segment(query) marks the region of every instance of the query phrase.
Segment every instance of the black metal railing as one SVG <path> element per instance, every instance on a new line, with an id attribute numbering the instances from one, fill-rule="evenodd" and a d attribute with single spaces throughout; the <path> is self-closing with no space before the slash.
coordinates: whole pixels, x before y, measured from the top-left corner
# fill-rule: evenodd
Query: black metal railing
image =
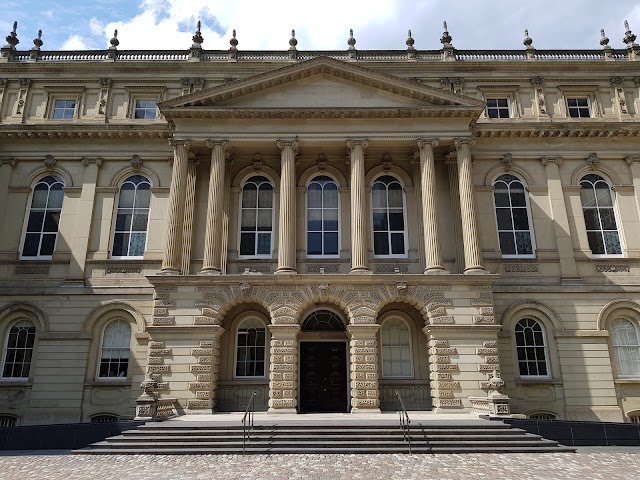
<path id="1" fill-rule="evenodd" d="M 242 419 L 243 427 L 243 455 L 245 454 L 246 444 L 250 439 L 250 434 L 254 427 L 255 399 L 257 392 L 254 391 L 251 395 L 247 404 L 244 415 Z"/>
<path id="2" fill-rule="evenodd" d="M 411 447 L 410 428 L 410 419 L 401 396 L 397 390 L 396 394 L 398 401 L 398 410 L 399 416 L 400 426 L 402 430 L 404 440 L 408 443 L 409 453 L 412 453 Z"/>

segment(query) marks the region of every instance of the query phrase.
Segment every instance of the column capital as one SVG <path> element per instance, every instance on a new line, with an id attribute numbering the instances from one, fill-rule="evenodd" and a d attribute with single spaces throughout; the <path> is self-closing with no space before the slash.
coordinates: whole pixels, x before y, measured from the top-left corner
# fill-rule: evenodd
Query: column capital
<path id="1" fill-rule="evenodd" d="M 82 157 L 81 160 L 82 165 L 86 167 L 90 165 L 90 164 L 94 164 L 98 167 L 102 166 L 103 160 L 101 157 Z"/>
<path id="2" fill-rule="evenodd" d="M 558 156 L 549 157 L 545 156 L 540 159 L 543 165 L 546 166 L 549 164 L 553 164 L 560 165 L 562 160 L 562 157 Z"/>
<path id="3" fill-rule="evenodd" d="M 368 145 L 368 139 L 348 139 L 346 143 L 347 143 L 347 147 L 350 151 L 351 150 L 356 146 L 361 146 L 362 150 L 364 151 L 367 149 Z"/>
<path id="4" fill-rule="evenodd" d="M 281 151 L 288 147 L 289 147 L 295 152 L 293 153 L 297 153 L 299 149 L 299 144 L 298 140 L 282 140 L 280 139 L 276 141 L 276 145 Z"/>
<path id="5" fill-rule="evenodd" d="M 228 140 L 221 140 L 207 139 L 206 142 L 207 147 L 212 148 L 212 149 L 217 145 L 221 146 L 224 152 L 225 151 L 227 150 L 229 144 Z"/>
<path id="6" fill-rule="evenodd" d="M 12 168 L 16 166 L 17 161 L 15 158 L 11 157 L 10 157 L 8 158 L 7 158 L 0 160 L 0 167 L 4 165 L 8 165 Z"/>
<path id="7" fill-rule="evenodd" d="M 475 137 L 462 137 L 460 138 L 456 138 L 455 137 L 454 142 L 456 149 L 460 148 L 462 145 L 466 145 L 470 147 L 474 145 L 476 140 Z"/>
<path id="8" fill-rule="evenodd" d="M 416 142 L 419 149 L 422 149 L 427 146 L 431 146 L 431 148 L 436 148 L 439 144 L 439 140 L 438 138 L 428 139 L 422 138 L 418 138 Z"/>
<path id="9" fill-rule="evenodd" d="M 625 160 L 628 165 L 631 165 L 635 163 L 640 163 L 640 156 L 634 155 L 629 155 L 625 157 Z"/>
<path id="10" fill-rule="evenodd" d="M 175 148 L 182 146 L 186 148 L 187 150 L 189 149 L 191 145 L 191 141 L 187 139 L 178 139 L 170 138 L 168 141 L 171 146 Z"/>

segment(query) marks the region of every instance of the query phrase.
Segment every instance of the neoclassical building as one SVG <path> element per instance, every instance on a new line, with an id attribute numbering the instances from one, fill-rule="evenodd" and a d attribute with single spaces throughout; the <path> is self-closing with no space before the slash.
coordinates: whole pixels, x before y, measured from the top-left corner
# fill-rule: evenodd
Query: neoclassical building
<path id="1" fill-rule="evenodd" d="M 410 410 L 471 412 L 473 398 L 487 397 L 487 380 L 496 369 L 505 381 L 513 412 L 541 418 L 637 422 L 640 409 L 640 49 L 627 26 L 624 50 L 612 49 L 603 31 L 600 49 L 578 51 L 536 51 L 528 34 L 521 51 L 457 51 L 445 26 L 439 50 L 418 50 L 410 34 L 404 50 L 359 51 L 352 33 L 344 51 L 301 51 L 293 34 L 287 51 L 242 51 L 234 33 L 229 51 L 206 50 L 198 30 L 189 49 L 170 51 L 122 51 L 115 35 L 108 50 L 67 52 L 45 51 L 39 35 L 31 49 L 20 50 L 15 27 L 0 55 L 0 420 L 1 425 L 96 421 L 133 416 L 142 381 L 149 373 L 180 414 L 242 411 L 255 390 L 257 409 L 272 412 L 377 412 L 395 409 L 398 390 Z"/>

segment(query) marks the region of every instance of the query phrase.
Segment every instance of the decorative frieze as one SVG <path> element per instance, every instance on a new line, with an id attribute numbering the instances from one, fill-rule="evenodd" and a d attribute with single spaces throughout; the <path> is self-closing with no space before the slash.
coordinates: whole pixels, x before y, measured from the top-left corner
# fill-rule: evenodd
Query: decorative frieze
<path id="1" fill-rule="evenodd" d="M 152 349 L 160 349 L 165 347 L 165 346 L 164 342 L 160 341 L 150 341 L 149 344 L 149 348 Z"/>
<path id="2" fill-rule="evenodd" d="M 168 356 L 172 355 L 172 349 L 168 348 L 163 348 L 157 349 L 151 348 L 149 351 L 149 355 L 152 356 Z"/>
<path id="3" fill-rule="evenodd" d="M 28 275 L 49 275 L 49 265 L 16 265 L 14 269 L 14 274 L 19 276 Z"/>
<path id="4" fill-rule="evenodd" d="M 122 274 L 142 274 L 142 265 L 110 265 L 105 268 L 105 275 Z"/>
<path id="5" fill-rule="evenodd" d="M 600 264 L 596 266 L 596 272 L 601 273 L 629 273 L 630 269 L 629 265 L 621 264 Z"/>
<path id="6" fill-rule="evenodd" d="M 524 264 L 504 264 L 503 267 L 505 273 L 539 273 L 539 264 L 534 264 L 526 263 Z"/>
<path id="7" fill-rule="evenodd" d="M 154 317 L 152 320 L 152 324 L 155 326 L 163 326 L 174 325 L 175 323 L 175 317 L 171 316 L 172 317 Z"/>
<path id="8" fill-rule="evenodd" d="M 488 325 L 495 324 L 495 317 L 491 316 L 474 316 L 473 318 L 473 322 L 474 324 L 483 325 Z"/>

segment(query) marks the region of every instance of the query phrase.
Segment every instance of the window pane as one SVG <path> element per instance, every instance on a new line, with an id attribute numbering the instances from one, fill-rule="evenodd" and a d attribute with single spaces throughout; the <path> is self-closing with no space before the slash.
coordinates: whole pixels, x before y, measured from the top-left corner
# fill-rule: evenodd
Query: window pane
<path id="1" fill-rule="evenodd" d="M 516 254 L 515 242 L 513 232 L 500 232 L 499 237 L 500 247 L 502 254 L 509 255 Z"/>
<path id="2" fill-rule="evenodd" d="M 615 232 L 604 232 L 604 238 L 606 254 L 612 255 L 613 254 L 622 254 L 621 245 L 619 239 L 618 233 L 614 231 Z"/>
<path id="3" fill-rule="evenodd" d="M 308 188 L 307 197 L 307 204 L 309 208 L 322 208 L 322 190 L 320 185 L 316 183 L 311 183 Z"/>
<path id="4" fill-rule="evenodd" d="M 338 233 L 324 233 L 324 255 L 334 255 L 338 254 Z"/>
<path id="5" fill-rule="evenodd" d="M 39 255 L 46 256 L 52 255 L 54 250 L 57 234 L 43 234 L 42 237 Z"/>
<path id="6" fill-rule="evenodd" d="M 130 241 L 129 256 L 143 256 L 145 247 L 146 237 L 146 232 L 144 233 L 132 233 L 130 237 Z"/>
<path id="7" fill-rule="evenodd" d="M 333 183 L 329 183 L 325 185 L 324 192 L 324 208 L 338 208 L 338 193 L 337 186 Z"/>
<path id="8" fill-rule="evenodd" d="M 372 188 L 372 208 L 386 208 L 387 204 L 386 191 L 386 187 L 377 181 Z"/>
<path id="9" fill-rule="evenodd" d="M 322 209 L 314 209 L 310 208 L 308 211 L 307 229 L 310 231 L 322 231 Z"/>
<path id="10" fill-rule="evenodd" d="M 272 231 L 272 209 L 257 209 L 257 231 Z"/>
<path id="11" fill-rule="evenodd" d="M 31 211 L 28 222 L 27 227 L 27 232 L 41 232 L 43 224 L 44 216 L 44 212 L 40 211 Z"/>
<path id="12" fill-rule="evenodd" d="M 403 210 L 389 210 L 389 224 L 390 230 L 397 231 L 404 231 L 404 225 Z"/>
<path id="13" fill-rule="evenodd" d="M 146 185 L 142 184 L 144 185 L 140 185 L 137 191 L 135 201 L 135 208 L 149 208 L 151 195 L 151 192 Z"/>
<path id="14" fill-rule="evenodd" d="M 529 232 L 515 232 L 515 236 L 517 249 L 517 255 L 527 255 L 533 253 L 532 247 L 531 236 Z"/>
<path id="15" fill-rule="evenodd" d="M 132 230 L 140 232 L 146 232 L 147 226 L 148 216 L 146 213 L 142 214 L 140 213 L 136 213 L 133 218 L 133 221 Z"/>
<path id="16" fill-rule="evenodd" d="M 256 217 L 257 213 L 256 210 L 250 209 L 243 209 L 242 211 L 241 226 L 241 230 L 255 231 L 256 227 Z"/>
<path id="17" fill-rule="evenodd" d="M 271 233 L 258 233 L 258 248 L 257 255 L 267 255 L 271 253 Z"/>
<path id="18" fill-rule="evenodd" d="M 338 231 L 338 209 L 325 209 L 324 212 L 324 223 L 323 221 L 325 231 Z"/>
<path id="19" fill-rule="evenodd" d="M 377 233 L 377 231 L 374 235 L 374 254 L 379 255 L 389 255 L 389 241 L 387 232 L 383 232 Z"/>
<path id="20" fill-rule="evenodd" d="M 40 183 L 35 186 L 33 194 L 32 203 L 32 208 L 44 208 L 46 207 L 49 190 L 45 184 Z"/>
<path id="21" fill-rule="evenodd" d="M 599 181 L 596 185 L 595 194 L 597 201 L 599 207 L 613 206 L 611 193 L 608 185 L 604 181 Z"/>
<path id="22" fill-rule="evenodd" d="M 588 231 L 587 233 L 589 245 L 591 250 L 593 254 L 604 254 L 605 252 L 603 237 L 600 231 L 591 232 L 593 231 Z"/>
<path id="23" fill-rule="evenodd" d="M 387 231 L 388 227 L 386 211 L 373 211 L 373 231 Z"/>
<path id="24" fill-rule="evenodd" d="M 496 211 L 497 222 L 499 230 L 512 230 L 513 228 L 510 209 L 502 208 L 497 208 Z"/>
<path id="25" fill-rule="evenodd" d="M 120 192 L 119 205 L 118 203 L 119 208 L 133 208 L 134 203 L 135 191 L 134 187 L 131 183 L 127 183 L 123 184 L 121 188 Z"/>
<path id="26" fill-rule="evenodd" d="M 495 203 L 496 207 L 508 207 L 510 206 L 509 199 L 509 195 L 507 191 L 505 190 L 497 190 L 497 186 L 495 192 L 494 190 L 494 195 Z"/>
<path id="27" fill-rule="evenodd" d="M 527 212 L 526 208 L 513 208 L 513 214 L 514 230 L 529 230 L 529 225 Z"/>
<path id="28" fill-rule="evenodd" d="M 525 191 L 521 184 L 515 182 L 511 184 L 511 192 L 510 196 L 511 200 L 511 205 L 514 207 L 526 207 L 526 202 Z"/>
<path id="29" fill-rule="evenodd" d="M 307 236 L 307 253 L 311 255 L 318 255 L 322 254 L 322 233 L 318 232 L 313 233 L 309 232 Z"/>
<path id="30" fill-rule="evenodd" d="M 590 207 L 596 207 L 596 201 L 594 191 L 590 184 L 586 182 L 584 182 L 580 191 L 581 199 L 582 204 L 583 208 Z"/>
<path id="31" fill-rule="evenodd" d="M 257 187 L 253 184 L 249 183 L 244 186 L 242 200 L 242 208 L 256 208 L 257 204 Z"/>
<path id="32" fill-rule="evenodd" d="M 272 208 L 273 204 L 273 190 L 270 184 L 261 184 L 258 193 L 258 204 L 259 208 Z"/>
<path id="33" fill-rule="evenodd" d="M 395 182 L 388 185 L 388 190 L 389 208 L 403 208 L 403 195 L 401 186 Z"/>
<path id="34" fill-rule="evenodd" d="M 25 238 L 23 249 L 23 256 L 37 256 L 38 252 L 38 249 L 40 241 L 40 234 L 26 233 Z"/>
<path id="35" fill-rule="evenodd" d="M 114 236 L 114 240 L 112 252 L 112 256 L 127 256 L 128 239 L 129 235 L 122 233 L 116 233 Z"/>
<path id="36" fill-rule="evenodd" d="M 586 208 L 583 210 L 584 214 L 584 218 L 587 231 L 588 230 L 600 230 L 600 223 L 599 219 L 598 210 L 594 208 Z"/>
<path id="37" fill-rule="evenodd" d="M 607 230 L 617 230 L 614 210 L 611 208 L 599 208 L 601 223 L 602 221 L 602 229 Z"/>
<path id="38" fill-rule="evenodd" d="M 255 255 L 255 233 L 247 233 L 243 232 L 241 234 L 240 251 L 240 255 Z"/>
<path id="39" fill-rule="evenodd" d="M 391 233 L 392 254 L 405 254 L 404 243 L 404 233 Z"/>

